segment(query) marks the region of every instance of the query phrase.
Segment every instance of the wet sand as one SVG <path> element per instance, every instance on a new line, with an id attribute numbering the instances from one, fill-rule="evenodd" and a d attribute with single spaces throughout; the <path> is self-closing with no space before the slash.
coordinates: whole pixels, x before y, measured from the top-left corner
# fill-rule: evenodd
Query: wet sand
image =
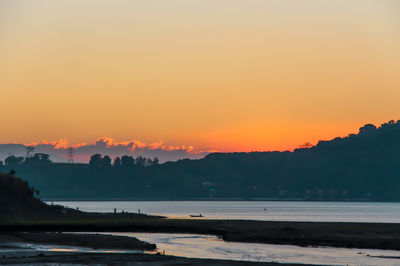
<path id="1" fill-rule="evenodd" d="M 227 241 L 279 244 L 286 244 L 304 246 L 326 246 L 352 248 L 383 249 L 400 250 L 400 224 L 378 223 L 352 223 L 330 222 L 278 222 L 242 220 L 217 220 L 195 219 L 166 219 L 158 217 L 144 216 L 89 214 L 91 215 L 54 217 L 20 222 L 14 220 L 12 223 L 0 224 L 0 232 L 102 232 L 129 232 L 184 233 L 216 235 Z"/>
<path id="2" fill-rule="evenodd" d="M 203 265 L 281 265 L 277 263 L 262 263 L 242 261 L 219 260 L 213 259 L 200 259 L 162 255 L 161 253 L 155 251 L 156 245 L 144 242 L 132 237 L 126 237 L 96 234 L 47 233 L 11 233 L 0 235 L 0 265 L 15 264 L 35 264 L 79 264 L 86 265 L 90 264 L 103 265 Z M 93 252 L 51 251 L 28 250 L 21 247 L 16 246 L 15 243 L 25 243 L 48 244 L 64 245 L 74 247 L 86 247 L 108 249 L 108 251 L 99 253 Z M 135 251 L 154 250 L 154 254 L 145 254 L 123 253 L 117 250 L 111 250 L 120 248 L 126 251 Z M 296 265 L 294 264 L 284 264 L 287 265 Z"/>
<path id="3" fill-rule="evenodd" d="M 168 219 L 142 215 L 126 214 L 81 213 L 77 214 L 33 216 L 28 218 L 22 217 L 14 217 L 10 219 L 3 219 L 0 223 L 0 251 L 7 249 L 8 243 L 14 242 L 52 244 L 78 246 L 107 249 L 154 250 L 155 246 L 133 238 L 129 239 L 123 237 L 88 234 L 90 232 L 136 232 L 159 233 L 182 233 L 216 235 L 227 241 L 293 245 L 304 246 L 323 246 L 355 248 L 400 250 L 400 224 L 376 223 L 303 222 L 284 222 L 237 220 L 178 219 Z M 12 256 L 4 255 L 0 259 L 0 264 L 37 264 L 42 263 L 99 264 L 154 265 L 259 265 L 255 263 L 197 259 L 151 254 L 102 253 L 80 252 L 76 253 L 54 252 L 26 253 L 22 250 L 14 252 Z M 82 232 L 85 234 L 68 234 L 59 232 Z M 263 263 L 260 265 L 279 265 L 271 263 Z"/>

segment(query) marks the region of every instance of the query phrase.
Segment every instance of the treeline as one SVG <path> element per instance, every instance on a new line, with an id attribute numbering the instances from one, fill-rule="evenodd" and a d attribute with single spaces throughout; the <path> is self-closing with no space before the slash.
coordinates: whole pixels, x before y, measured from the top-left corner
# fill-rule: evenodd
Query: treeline
<path id="1" fill-rule="evenodd" d="M 157 165 L 160 163 L 158 157 L 154 157 L 153 159 L 144 157 L 142 156 L 138 156 L 135 158 L 132 156 L 125 155 L 121 157 L 117 157 L 112 161 L 111 157 L 107 155 L 95 154 L 90 157 L 89 166 L 93 168 L 126 168 L 143 167 Z M 36 153 L 31 156 L 24 157 L 11 155 L 5 158 L 4 162 L 0 160 L 0 167 L 7 168 L 17 168 L 21 166 L 45 166 L 51 164 L 50 155 L 42 153 Z"/>
<path id="2" fill-rule="evenodd" d="M 4 161 L 4 163 L 0 159 L 0 168 L 1 166 L 12 167 L 17 167 L 23 165 L 23 164 L 28 165 L 47 165 L 51 163 L 50 157 L 48 154 L 40 153 L 35 153 L 34 155 L 27 157 L 17 156 L 17 157 L 13 155 L 8 156 Z"/>
<path id="3" fill-rule="evenodd" d="M 290 152 L 213 153 L 198 161 L 188 159 L 160 164 L 154 159 L 126 157 L 115 158 L 113 162 L 109 156 L 93 155 L 89 164 L 71 164 L 51 163 L 45 156 L 28 162 L 19 162 L 7 160 L 2 168 L 5 172 L 13 169 L 41 191 L 41 195 L 46 198 L 72 199 L 109 198 L 171 199 L 216 198 L 263 199 L 344 200 L 355 200 L 400 201 L 400 121 L 384 123 L 379 127 L 369 124 L 360 128 L 358 134 L 351 134 L 343 138 L 338 138 L 328 141 L 321 141 L 315 146 L 307 145 Z"/>
<path id="4" fill-rule="evenodd" d="M 112 168 L 110 167 L 119 168 L 126 168 L 143 167 L 157 165 L 160 163 L 158 157 L 152 158 L 154 159 L 144 157 L 142 156 L 138 156 L 135 158 L 132 156 L 125 155 L 121 157 L 116 157 L 113 162 L 110 156 L 106 155 L 104 157 L 100 154 L 95 154 L 90 157 L 89 165 L 93 168 Z"/>

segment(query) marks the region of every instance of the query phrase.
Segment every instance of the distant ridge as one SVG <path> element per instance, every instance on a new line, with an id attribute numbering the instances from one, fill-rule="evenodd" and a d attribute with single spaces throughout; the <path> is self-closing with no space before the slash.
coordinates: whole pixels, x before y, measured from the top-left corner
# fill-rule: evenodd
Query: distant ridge
<path id="1" fill-rule="evenodd" d="M 195 160 L 185 159 L 174 162 L 148 166 L 129 164 L 111 164 L 110 160 L 105 164 L 100 160 L 100 164 L 63 164 L 46 161 L 29 161 L 13 165 L 3 165 L 4 171 L 15 169 L 32 184 L 41 190 L 41 195 L 48 199 L 97 199 L 101 198 L 154 199 L 229 199 L 236 198 L 240 199 L 313 200 L 325 200 L 400 201 L 400 120 L 396 122 L 392 120 L 377 127 L 371 124 L 362 125 L 357 134 L 351 134 L 343 138 L 337 138 L 327 141 L 321 141 L 315 146 L 296 149 L 292 152 L 264 152 L 212 153 L 201 159 Z"/>

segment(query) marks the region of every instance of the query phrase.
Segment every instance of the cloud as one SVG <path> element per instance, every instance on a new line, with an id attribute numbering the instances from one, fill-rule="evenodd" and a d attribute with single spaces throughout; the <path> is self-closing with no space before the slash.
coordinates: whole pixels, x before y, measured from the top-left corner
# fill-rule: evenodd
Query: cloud
<path id="1" fill-rule="evenodd" d="M 30 146 L 34 147 L 36 152 L 48 153 L 53 161 L 58 162 L 67 162 L 67 150 L 70 146 L 75 149 L 74 160 L 77 162 L 87 163 L 89 160 L 91 155 L 97 153 L 110 156 L 114 158 L 118 156 L 127 155 L 133 156 L 158 157 L 160 162 L 173 161 L 186 158 L 195 159 L 202 158 L 210 152 L 198 150 L 192 145 L 169 145 L 165 144 L 161 141 L 150 143 L 143 142 L 138 140 L 131 140 L 119 142 L 109 137 L 98 138 L 94 143 L 88 143 L 70 144 L 67 139 L 63 138 L 56 141 L 52 141 L 42 140 L 44 141 L 25 144 L 0 144 L 0 161 L 11 154 L 21 156 L 25 156 L 25 147 Z"/>

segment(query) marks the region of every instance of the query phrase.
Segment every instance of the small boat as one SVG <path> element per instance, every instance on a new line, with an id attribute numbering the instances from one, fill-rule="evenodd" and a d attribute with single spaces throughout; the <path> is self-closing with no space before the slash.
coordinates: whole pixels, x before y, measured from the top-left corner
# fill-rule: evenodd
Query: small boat
<path id="1" fill-rule="evenodd" d="M 191 217 L 205 217 L 201 214 L 197 215 L 188 215 Z"/>

